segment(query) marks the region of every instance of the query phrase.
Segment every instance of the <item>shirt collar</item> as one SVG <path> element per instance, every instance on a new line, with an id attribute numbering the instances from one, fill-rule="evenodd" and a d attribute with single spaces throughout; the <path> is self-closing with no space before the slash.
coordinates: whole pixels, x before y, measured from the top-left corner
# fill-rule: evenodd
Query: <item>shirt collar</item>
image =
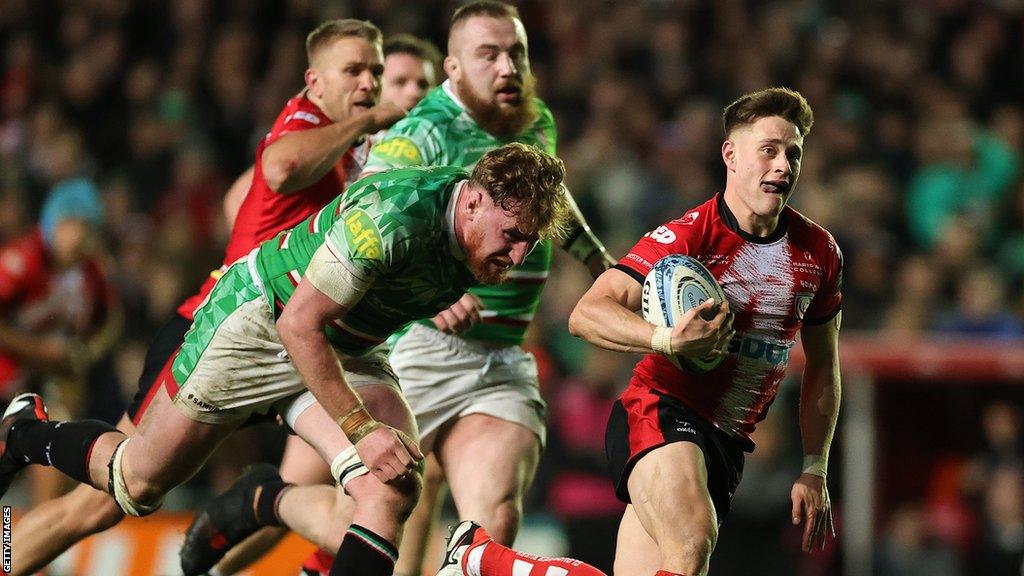
<path id="1" fill-rule="evenodd" d="M 465 112 L 467 110 L 465 105 L 458 97 L 455 93 L 453 86 L 451 83 L 451 79 L 446 79 L 441 86 L 442 89 L 453 102 L 461 109 Z"/>
<path id="2" fill-rule="evenodd" d="M 456 209 L 460 196 L 469 180 L 461 180 L 455 184 L 446 212 L 445 222 L 449 238 L 449 245 L 452 255 L 461 261 L 466 260 L 466 255 L 457 238 L 455 224 L 455 219 Z"/>

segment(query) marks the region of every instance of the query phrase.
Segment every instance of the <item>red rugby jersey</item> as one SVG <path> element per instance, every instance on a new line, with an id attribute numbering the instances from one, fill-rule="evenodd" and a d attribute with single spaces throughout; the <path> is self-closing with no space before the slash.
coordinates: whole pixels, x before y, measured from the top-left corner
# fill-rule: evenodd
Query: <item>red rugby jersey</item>
<path id="1" fill-rule="evenodd" d="M 841 309 L 842 255 L 834 239 L 827 231 L 788 206 L 783 209 L 777 230 L 767 238 L 757 238 L 742 231 L 720 194 L 678 218 L 646 234 L 616 266 L 642 283 L 656 261 L 670 254 L 685 254 L 699 259 L 717 279 L 729 301 L 736 333 L 724 362 L 706 374 L 685 373 L 660 354 L 648 354 L 636 365 L 630 386 L 647 387 L 675 397 L 722 430 L 739 439 L 752 450 L 749 438 L 757 423 L 764 418 L 785 373 L 789 353 L 803 324 L 820 324 L 831 320 Z"/>
<path id="2" fill-rule="evenodd" d="M 334 199 L 359 177 L 371 146 L 370 138 L 365 138 L 350 148 L 332 170 L 315 183 L 303 189 L 283 195 L 270 189 L 265 180 L 262 169 L 262 155 L 265 148 L 287 133 L 317 128 L 332 124 L 331 120 L 303 94 L 289 100 L 275 121 L 271 130 L 258 145 L 252 185 L 237 214 L 221 269 L 209 276 L 198 292 L 183 303 L 178 309 L 178 314 L 192 320 L 194 311 L 212 289 L 221 272 L 240 258 L 244 257 L 261 242 L 274 236 L 280 231 L 293 227 Z"/>

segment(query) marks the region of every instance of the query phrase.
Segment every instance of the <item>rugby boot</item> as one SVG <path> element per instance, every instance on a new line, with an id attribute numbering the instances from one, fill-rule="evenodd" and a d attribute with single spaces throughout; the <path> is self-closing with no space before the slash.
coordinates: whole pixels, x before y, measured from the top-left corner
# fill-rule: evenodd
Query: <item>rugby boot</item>
<path id="1" fill-rule="evenodd" d="M 48 416 L 45 405 L 39 395 L 32 393 L 23 393 L 13 399 L 4 412 L 0 424 L 0 498 L 5 494 L 17 473 L 29 463 L 15 459 L 9 452 L 7 444 L 12 427 L 17 424 L 29 421 L 48 421 Z"/>
<path id="2" fill-rule="evenodd" d="M 471 521 L 463 521 L 453 529 L 451 529 L 442 564 L 436 576 L 462 576 L 467 573 L 464 569 L 464 560 L 470 549 L 493 541 L 487 533 L 481 526 Z"/>
<path id="3" fill-rule="evenodd" d="M 181 567 L 185 576 L 200 576 L 206 573 L 220 561 L 229 550 L 263 527 L 256 518 L 255 505 L 257 490 L 264 482 L 281 481 L 277 468 L 267 463 L 259 463 L 248 467 L 234 484 L 224 493 L 210 501 L 195 518 L 187 530 L 180 554 Z"/>

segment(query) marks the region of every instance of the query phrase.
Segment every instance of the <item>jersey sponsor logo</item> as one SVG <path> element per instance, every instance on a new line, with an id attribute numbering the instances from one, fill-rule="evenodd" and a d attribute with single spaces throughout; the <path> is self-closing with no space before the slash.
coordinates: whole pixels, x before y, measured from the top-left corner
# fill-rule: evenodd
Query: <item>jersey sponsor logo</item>
<path id="1" fill-rule="evenodd" d="M 798 320 L 803 320 L 805 314 L 809 307 L 814 296 L 814 293 L 802 292 L 798 292 L 794 294 L 795 313 Z"/>
<path id="2" fill-rule="evenodd" d="M 694 224 L 697 220 L 699 216 L 699 212 L 695 211 L 691 211 L 678 220 L 677 222 L 682 225 L 690 225 Z"/>
<path id="3" fill-rule="evenodd" d="M 314 125 L 319 125 L 321 121 L 317 116 L 311 113 L 304 111 L 299 110 L 293 113 L 285 118 L 285 124 L 294 119 L 297 120 L 303 120 L 310 123 Z"/>
<path id="4" fill-rule="evenodd" d="M 666 226 L 662 225 L 645 235 L 662 244 L 672 244 L 676 239 L 675 233 Z"/>
<path id="5" fill-rule="evenodd" d="M 788 361 L 790 346 L 772 343 L 761 339 L 749 336 L 735 336 L 730 343 L 728 353 L 738 355 L 743 358 L 754 360 L 762 360 L 771 365 L 782 366 L 786 365 Z"/>
<path id="6" fill-rule="evenodd" d="M 628 253 L 625 258 L 631 260 L 633 260 L 637 262 L 646 269 L 649 270 L 653 267 L 653 263 L 644 258 L 643 257 L 633 253 Z"/>
<path id="7" fill-rule="evenodd" d="M 379 156 L 393 161 L 405 164 L 422 164 L 422 158 L 419 150 L 415 143 L 409 138 L 398 136 L 399 137 L 390 138 L 380 143 L 374 147 L 373 152 Z"/>
<path id="8" fill-rule="evenodd" d="M 347 212 L 344 217 L 344 232 L 350 251 L 353 256 L 370 260 L 380 260 L 382 256 L 382 238 L 376 224 L 364 210 L 356 208 Z"/>

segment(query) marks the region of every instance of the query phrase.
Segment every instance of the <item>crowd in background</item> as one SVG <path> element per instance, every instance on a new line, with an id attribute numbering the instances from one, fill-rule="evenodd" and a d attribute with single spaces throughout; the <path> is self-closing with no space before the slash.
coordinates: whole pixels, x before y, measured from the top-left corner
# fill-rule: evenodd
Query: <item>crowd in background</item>
<path id="1" fill-rule="evenodd" d="M 998 0 L 830 1 L 652 0 L 631 2 L 534 0 L 518 3 L 530 37 L 530 54 L 540 93 L 556 116 L 570 188 L 612 253 L 621 256 L 642 234 L 721 190 L 725 178 L 720 156 L 722 106 L 742 93 L 773 85 L 791 86 L 806 95 L 816 114 L 792 205 L 834 233 L 845 254 L 844 330 L 870 330 L 907 339 L 935 332 L 1013 340 L 1024 335 L 1024 3 Z M 442 47 L 453 1 L 192 0 L 4 0 L 0 22 L 0 245 L 33 233 L 48 194 L 70 183 L 92 189 L 104 204 L 94 256 L 104 269 L 126 319 L 111 362 L 126 396 L 132 393 L 149 337 L 219 263 L 227 236 L 221 201 L 228 184 L 253 162 L 255 148 L 285 101 L 302 87 L 305 34 L 327 17 L 367 17 L 389 34 L 408 31 Z M 607 554 L 620 507 L 607 493 L 601 440 L 606 411 L 628 377 L 633 358 L 597 352 L 565 332 L 567 315 L 590 281 L 587 272 L 560 253 L 529 341 L 541 364 L 553 439 L 534 501 L 563 518 L 570 540 Z M 907 502 L 882 516 L 879 575 L 1010 574 L 973 561 L 978 550 L 1003 549 L 1009 566 L 1024 556 L 1024 477 L 1021 473 L 1020 414 L 1005 406 L 1015 427 L 1010 441 L 993 441 L 985 414 L 986 451 L 960 475 L 970 480 L 962 519 L 974 528 L 969 537 L 936 534 L 925 502 Z M 762 428 L 731 522 L 744 528 L 724 531 L 715 562 L 728 574 L 729 549 L 751 554 L 789 554 L 781 569 L 827 570 L 830 560 L 801 561 L 795 536 L 786 532 L 789 484 L 799 455 L 798 435 L 775 413 Z M 0 309 L 0 327 L 18 321 L 13 311 Z M 795 406 L 795 394 L 777 401 Z"/>

